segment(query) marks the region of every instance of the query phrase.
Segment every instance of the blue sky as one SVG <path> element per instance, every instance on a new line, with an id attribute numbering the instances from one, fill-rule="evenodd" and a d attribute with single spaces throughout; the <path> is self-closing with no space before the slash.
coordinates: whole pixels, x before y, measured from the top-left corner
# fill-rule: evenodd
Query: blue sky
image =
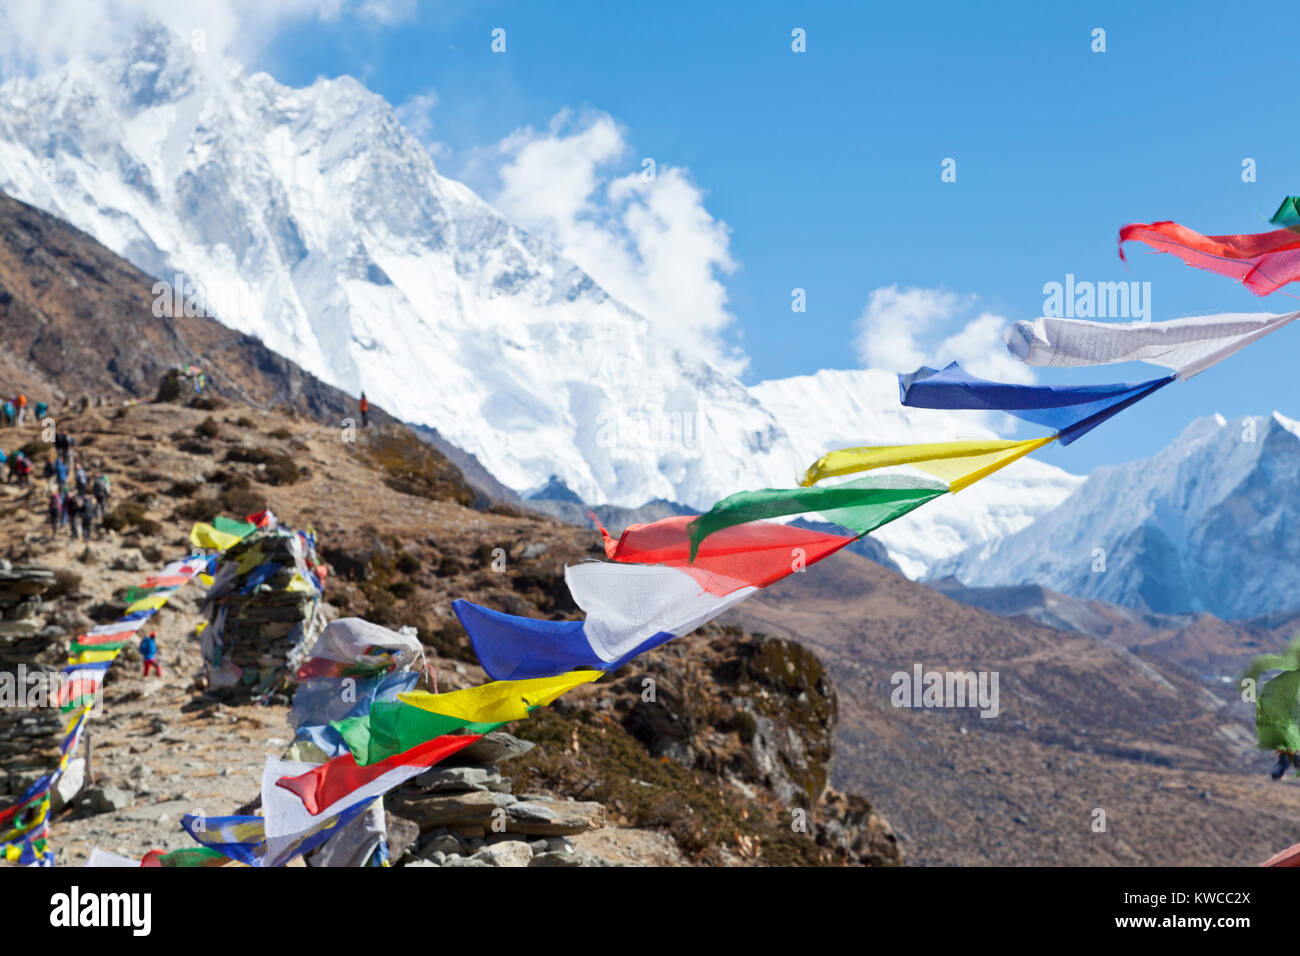
<path id="1" fill-rule="evenodd" d="M 1285 39 L 1268 32 L 1291 22 L 1293 7 L 1199 3 L 821 3 L 647 4 L 354 0 L 388 13 L 383 23 L 352 12 L 330 21 L 299 20 L 278 29 L 250 63 L 295 86 L 348 72 L 396 105 L 437 101 L 424 115 L 440 168 L 492 197 L 494 145 L 523 127 L 543 131 L 561 111 L 608 114 L 627 140 L 617 175 L 635 173 L 646 155 L 689 176 L 710 216 L 726 224 L 733 271 L 719 275 L 734 323 L 722 336 L 748 356 L 746 382 L 860 364 L 858 324 L 873 290 L 893 285 L 952 293 L 965 304 L 958 314 L 925 330 L 917 345 L 933 346 L 982 311 L 1014 320 L 1041 314 L 1044 283 L 1065 279 L 1150 281 L 1153 319 L 1223 311 L 1286 311 L 1300 306 L 1282 291 L 1262 301 L 1234 283 L 1130 246 L 1128 268 L 1116 256 L 1115 233 L 1124 222 L 1174 219 L 1206 233 L 1258 232 L 1283 196 L 1300 188 Z M 1071 447 L 1044 456 L 1073 472 L 1153 454 L 1199 414 L 1300 413 L 1285 372 L 1300 349 L 1300 327 L 1290 327 L 1190 383 L 1161 391 Z M 1153 366 L 1041 372 L 1039 382 L 1154 378 Z M 806 289 L 807 313 L 791 313 L 791 289 Z M 807 53 L 791 52 L 791 29 L 806 30 Z M 506 29 L 506 53 L 491 52 L 491 30 Z M 957 182 L 942 183 L 940 162 L 956 159 Z M 1257 181 L 1242 182 L 1242 160 L 1255 159 Z M 1106 52 L 1092 52 L 1092 30 L 1105 29 Z"/>

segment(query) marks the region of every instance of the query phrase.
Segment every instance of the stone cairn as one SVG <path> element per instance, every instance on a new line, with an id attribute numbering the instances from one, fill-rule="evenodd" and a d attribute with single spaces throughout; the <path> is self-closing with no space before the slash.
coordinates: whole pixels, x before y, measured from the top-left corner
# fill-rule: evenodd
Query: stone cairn
<path id="1" fill-rule="evenodd" d="M 503 776 L 497 765 L 528 752 L 535 745 L 496 730 L 386 796 L 388 851 L 396 866 L 588 866 L 604 864 L 601 859 L 576 852 L 566 837 L 605 826 L 605 809 L 600 803 L 556 799 L 538 795 L 514 795 L 509 777 Z"/>
<path id="2" fill-rule="evenodd" d="M 224 553 L 205 603 L 208 624 L 202 634 L 203 654 L 213 689 L 229 688 L 237 695 L 265 698 L 281 686 L 323 629 L 322 590 L 314 542 L 307 536 L 280 527 L 255 532 Z"/>
<path id="3" fill-rule="evenodd" d="M 17 795 L 57 763 L 62 727 L 59 710 L 54 705 L 34 708 L 23 706 L 36 680 L 47 681 L 47 687 L 52 688 L 56 668 L 43 666 L 35 662 L 65 633 L 62 628 L 44 625 L 42 595 L 55 584 L 55 572 L 46 568 L 31 566 L 15 566 L 0 560 L 0 795 Z"/>

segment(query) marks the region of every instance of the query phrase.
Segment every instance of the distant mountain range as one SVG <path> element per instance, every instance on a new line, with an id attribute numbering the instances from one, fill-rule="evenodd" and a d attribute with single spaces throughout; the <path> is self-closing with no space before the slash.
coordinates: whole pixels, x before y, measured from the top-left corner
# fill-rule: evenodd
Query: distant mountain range
<path id="1" fill-rule="evenodd" d="M 1271 416 L 1233 421 L 1217 416 L 1196 420 L 1170 445 L 1150 459 L 1095 470 L 1071 497 L 1024 529 L 935 564 L 931 578 L 954 577 L 969 586 L 1036 584 L 1067 594 L 1165 614 L 1208 612 L 1225 619 L 1245 619 L 1300 608 L 1300 423 L 1274 412 Z"/>

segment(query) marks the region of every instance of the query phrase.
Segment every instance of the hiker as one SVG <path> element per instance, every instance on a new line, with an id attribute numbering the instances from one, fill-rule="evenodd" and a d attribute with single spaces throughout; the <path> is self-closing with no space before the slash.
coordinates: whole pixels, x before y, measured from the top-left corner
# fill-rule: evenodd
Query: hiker
<path id="1" fill-rule="evenodd" d="M 70 461 L 73 446 L 75 443 L 73 436 L 63 431 L 57 431 L 55 438 L 55 447 L 60 459 L 66 463 Z"/>
<path id="2" fill-rule="evenodd" d="M 91 484 L 91 491 L 95 500 L 101 522 L 106 511 L 107 503 L 111 493 L 109 479 L 102 472 L 98 472 Z"/>
<path id="3" fill-rule="evenodd" d="M 78 526 L 80 522 L 81 512 L 84 505 L 84 499 L 79 495 L 66 488 L 63 488 L 64 508 L 64 518 L 69 526 L 71 536 L 75 539 L 78 533 Z"/>
<path id="4" fill-rule="evenodd" d="M 12 400 L 6 400 L 0 408 L 0 426 L 9 427 L 13 425 L 16 414 L 16 410 Z"/>
<path id="5" fill-rule="evenodd" d="M 107 476 L 100 471 L 92 481 L 91 490 L 96 502 L 101 520 L 106 511 L 107 505 L 111 492 L 110 482 Z"/>
<path id="6" fill-rule="evenodd" d="M 368 426 L 368 414 L 370 406 L 368 399 L 363 391 L 360 397 L 359 406 L 363 427 Z"/>
<path id="7" fill-rule="evenodd" d="M 34 408 L 34 412 L 37 422 L 43 422 L 47 415 L 49 406 L 47 402 L 42 401 L 35 404 Z"/>
<path id="8" fill-rule="evenodd" d="M 25 394 L 21 393 L 16 396 L 15 402 L 16 412 L 16 425 L 20 427 L 24 424 L 27 404 L 27 398 Z"/>
<path id="9" fill-rule="evenodd" d="M 140 651 L 144 661 L 142 676 L 148 677 L 151 665 L 155 671 L 157 676 L 161 678 L 161 669 L 157 659 L 158 649 L 156 639 L 156 631 L 150 631 L 146 638 L 141 641 Z"/>
<path id="10" fill-rule="evenodd" d="M 63 497 L 56 488 L 51 490 L 48 503 L 48 508 L 51 525 L 51 536 L 56 535 L 60 524 L 60 519 L 63 512 Z"/>
<path id="11" fill-rule="evenodd" d="M 78 496 L 81 501 L 81 507 L 80 512 L 82 536 L 83 540 L 90 541 L 93 522 L 96 516 L 94 501 L 88 493 L 79 492 Z"/>
<path id="12" fill-rule="evenodd" d="M 89 493 L 90 489 L 90 482 L 87 474 L 83 466 L 79 463 L 77 463 L 73 472 L 77 491 L 81 494 L 85 495 Z"/>
<path id="13" fill-rule="evenodd" d="M 13 464 L 11 467 L 16 472 L 19 486 L 25 488 L 30 488 L 31 463 L 22 452 L 18 452 L 15 456 Z"/>
<path id="14" fill-rule="evenodd" d="M 67 463 L 61 459 L 57 459 L 54 463 L 54 480 L 61 490 L 66 490 L 68 483 L 69 471 Z"/>

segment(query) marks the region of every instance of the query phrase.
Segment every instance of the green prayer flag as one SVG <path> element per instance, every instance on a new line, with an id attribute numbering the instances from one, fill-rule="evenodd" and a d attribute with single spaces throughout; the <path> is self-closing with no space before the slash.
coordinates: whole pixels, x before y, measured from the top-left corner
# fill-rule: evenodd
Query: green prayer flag
<path id="1" fill-rule="evenodd" d="M 463 718 L 441 715 L 397 701 L 376 701 L 368 714 L 331 722 L 331 726 L 338 731 L 351 751 L 357 765 L 366 766 L 403 752 L 443 735 L 452 733 L 485 734 L 504 726 L 505 722 L 489 723 L 466 723 Z"/>
<path id="2" fill-rule="evenodd" d="M 862 478 L 836 485 L 789 489 L 768 489 L 735 493 L 715 504 L 712 509 L 689 524 L 691 543 L 690 557 L 693 561 L 703 540 L 718 530 L 752 521 L 806 513 L 817 513 L 827 521 L 848 528 L 861 537 L 948 491 L 946 484 L 926 479 L 887 475 Z"/>
<path id="3" fill-rule="evenodd" d="M 241 537 L 245 537 L 257 529 L 257 526 L 251 523 L 234 519 L 222 515 L 214 518 L 210 524 L 219 531 Z"/>
<path id="4" fill-rule="evenodd" d="M 1256 706 L 1257 733 L 1259 746 L 1265 749 L 1292 752 L 1300 750 L 1300 671 L 1290 670 L 1282 673 L 1265 683 L 1259 691 Z"/>
<path id="5" fill-rule="evenodd" d="M 1272 224 L 1290 228 L 1300 226 L 1300 197 L 1294 196 L 1288 196 L 1282 202 L 1278 209 L 1269 221 Z"/>
<path id="6" fill-rule="evenodd" d="M 229 858 L 218 851 L 208 847 L 193 847 L 180 849 L 160 855 L 157 861 L 161 867 L 201 867 L 222 866 L 229 862 Z"/>
<path id="7" fill-rule="evenodd" d="M 121 650 L 129 641 L 121 641 L 96 644 L 84 644 L 77 642 L 72 643 L 70 647 L 70 656 L 75 656 L 85 651 L 114 651 Z"/>

